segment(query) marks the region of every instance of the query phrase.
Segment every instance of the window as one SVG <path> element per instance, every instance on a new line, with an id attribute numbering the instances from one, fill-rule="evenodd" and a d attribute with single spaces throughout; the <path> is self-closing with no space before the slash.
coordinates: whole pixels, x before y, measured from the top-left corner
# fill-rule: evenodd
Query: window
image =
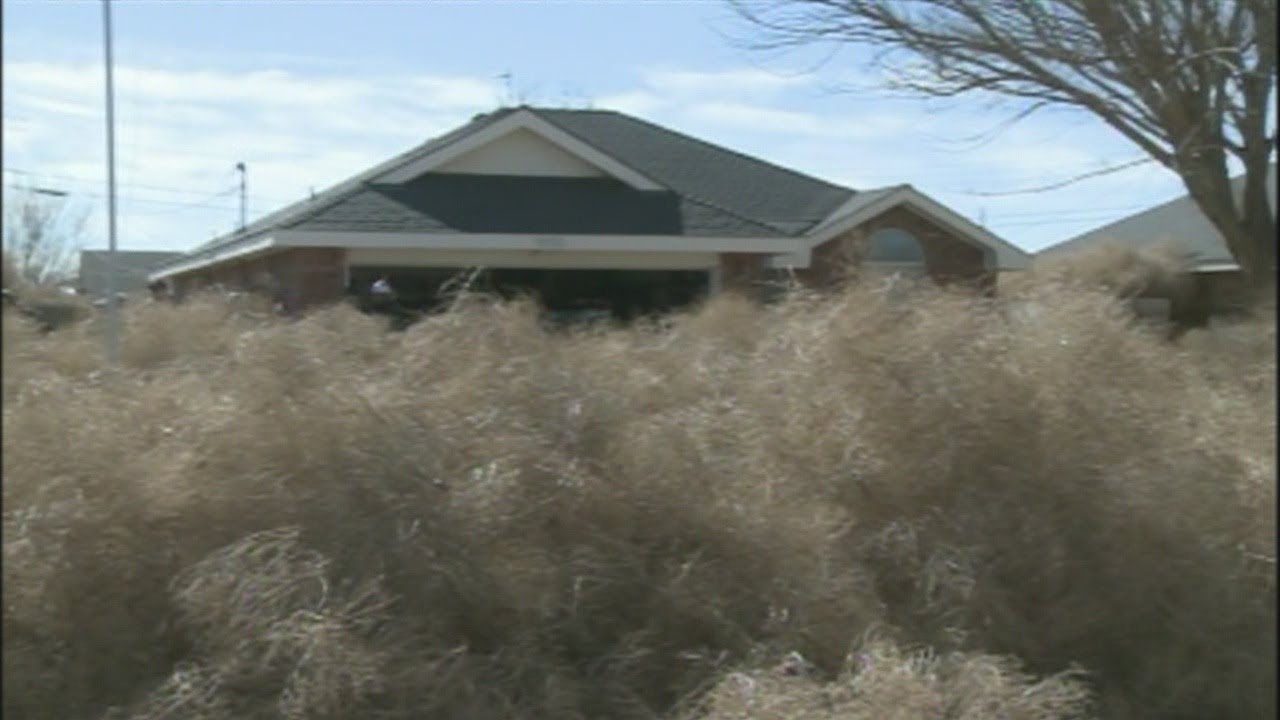
<path id="1" fill-rule="evenodd" d="M 873 232 L 869 238 L 868 249 L 865 261 L 868 266 L 875 269 L 908 276 L 923 276 L 926 271 L 925 255 L 921 245 L 914 235 L 905 230 L 894 228 L 885 228 Z"/>
<path id="2" fill-rule="evenodd" d="M 895 228 L 886 228 L 873 232 L 870 238 L 867 260 L 874 263 L 915 264 L 923 265 L 925 261 L 923 249 L 915 237 L 907 231 Z"/>

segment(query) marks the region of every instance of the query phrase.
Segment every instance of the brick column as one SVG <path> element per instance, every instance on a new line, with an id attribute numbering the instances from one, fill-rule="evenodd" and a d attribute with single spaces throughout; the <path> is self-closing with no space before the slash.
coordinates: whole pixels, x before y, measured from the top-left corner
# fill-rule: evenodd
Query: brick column
<path id="1" fill-rule="evenodd" d="M 346 251 L 342 248 L 294 248 L 271 257 L 270 266 L 283 291 L 283 301 L 288 312 L 295 312 L 340 300 L 344 296 L 345 264 Z"/>
<path id="2" fill-rule="evenodd" d="M 755 254 L 741 253 L 721 253 L 720 258 L 719 274 L 720 290 L 724 292 L 737 292 L 754 296 L 759 289 L 753 284 L 763 276 L 763 256 Z"/>

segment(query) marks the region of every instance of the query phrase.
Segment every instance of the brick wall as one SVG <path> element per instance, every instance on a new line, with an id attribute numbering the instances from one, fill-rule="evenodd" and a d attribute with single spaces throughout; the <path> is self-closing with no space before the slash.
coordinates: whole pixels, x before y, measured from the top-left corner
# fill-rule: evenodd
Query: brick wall
<path id="1" fill-rule="evenodd" d="M 812 287 L 823 287 L 838 281 L 860 263 L 869 236 L 877 230 L 884 228 L 898 228 L 912 233 L 922 246 L 928 275 L 937 282 L 969 284 L 987 291 L 994 290 L 995 272 L 985 267 L 983 251 L 907 208 L 896 207 L 814 249 L 810 268 L 796 271 L 797 279 Z"/>
<path id="2" fill-rule="evenodd" d="M 340 300 L 345 293 L 344 274 L 345 250 L 341 248 L 293 248 L 269 257 L 268 269 L 280 285 L 283 301 L 287 310 L 292 312 Z"/>
<path id="3" fill-rule="evenodd" d="M 275 300 L 283 303 L 287 311 L 295 312 L 341 299 L 345 293 L 345 250 L 340 248 L 292 248 L 267 256 L 263 256 L 244 261 L 234 261 L 184 274 L 174 279 L 176 293 L 180 297 L 220 284 L 228 289 L 251 290 L 268 293 Z"/>

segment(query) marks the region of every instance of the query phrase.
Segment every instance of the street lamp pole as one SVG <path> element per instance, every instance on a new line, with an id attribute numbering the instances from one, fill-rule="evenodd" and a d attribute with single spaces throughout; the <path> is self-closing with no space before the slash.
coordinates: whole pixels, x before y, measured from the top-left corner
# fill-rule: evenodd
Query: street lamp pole
<path id="1" fill-rule="evenodd" d="M 108 364 L 115 367 L 119 358 L 119 302 L 116 296 L 117 238 L 114 115 L 113 68 L 111 20 L 111 0 L 103 0 L 103 18 L 105 61 L 106 127 L 107 175 L 108 181 L 108 261 L 105 276 L 105 286 L 107 297 L 105 337 Z"/>

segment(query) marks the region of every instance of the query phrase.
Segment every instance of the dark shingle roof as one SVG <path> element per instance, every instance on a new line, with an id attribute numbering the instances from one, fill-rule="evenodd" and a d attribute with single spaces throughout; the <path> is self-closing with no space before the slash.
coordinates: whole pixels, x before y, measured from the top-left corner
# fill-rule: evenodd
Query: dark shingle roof
<path id="1" fill-rule="evenodd" d="M 853 195 L 853 191 L 668 129 L 618 112 L 548 109 L 534 109 L 537 114 L 580 139 L 677 193 L 706 202 L 736 215 L 771 226 L 788 235 L 799 235 L 825 218 Z"/>
<path id="2" fill-rule="evenodd" d="M 611 178 L 560 178 L 447 174 L 429 174 L 401 185 L 371 185 L 317 212 L 285 224 L 285 228 L 312 231 L 418 232 L 531 233 L 731 236 L 780 236 L 779 231 L 669 191 L 640 191 Z"/>
<path id="3" fill-rule="evenodd" d="M 154 251 L 125 251 L 117 250 L 114 281 L 114 287 L 116 292 L 134 292 L 147 288 L 149 273 L 174 260 L 183 257 L 183 253 Z M 77 287 L 89 295 L 97 298 L 106 294 L 106 280 L 108 271 L 111 267 L 109 252 L 100 250 L 83 250 L 80 254 Z"/>
<path id="4" fill-rule="evenodd" d="M 468 123 L 411 149 L 318 193 L 312 197 L 268 214 L 251 223 L 243 230 L 218 237 L 181 256 L 183 262 L 229 249 L 235 246 L 248 243 L 270 231 L 295 222 L 342 201 L 363 190 L 368 181 L 396 167 L 413 161 L 474 132 L 478 131 L 515 111 L 515 108 L 506 108 L 487 114 L 477 115 Z"/>
<path id="5" fill-rule="evenodd" d="M 519 107 L 476 116 L 470 123 L 395 157 L 305 200 L 264 216 L 241 231 L 214 239 L 181 258 L 185 261 L 233 248 L 280 228 L 339 231 L 636 233 L 747 237 L 796 236 L 815 226 L 855 192 L 617 112 Z M 484 128 L 519 110 L 527 110 L 668 189 L 663 192 L 638 191 L 611 181 L 565 182 L 558 178 L 527 178 L 492 176 L 454 176 L 445 180 L 422 178 L 400 187 L 374 184 L 373 179 Z"/>

